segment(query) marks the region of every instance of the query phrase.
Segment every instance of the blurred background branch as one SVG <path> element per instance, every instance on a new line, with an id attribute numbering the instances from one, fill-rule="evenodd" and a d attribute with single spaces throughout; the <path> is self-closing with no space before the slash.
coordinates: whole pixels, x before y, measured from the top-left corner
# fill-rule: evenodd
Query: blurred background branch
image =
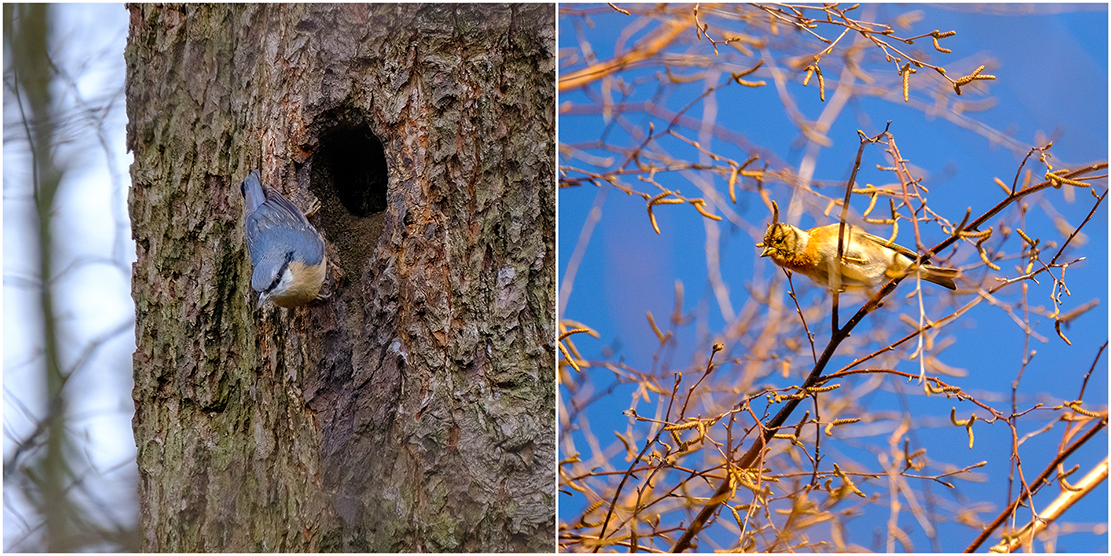
<path id="1" fill-rule="evenodd" d="M 130 354 L 134 348 L 134 316 L 129 296 L 130 266 L 134 251 L 126 231 L 123 179 L 123 46 L 127 19 L 123 6 L 4 4 L 4 343 L 4 550 L 9 551 L 127 551 L 137 549 L 134 446 L 130 434 Z"/>

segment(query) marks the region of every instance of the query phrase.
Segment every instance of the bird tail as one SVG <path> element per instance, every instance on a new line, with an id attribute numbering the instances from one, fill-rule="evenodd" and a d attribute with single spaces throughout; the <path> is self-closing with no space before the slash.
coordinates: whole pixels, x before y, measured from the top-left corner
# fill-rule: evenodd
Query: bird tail
<path id="1" fill-rule="evenodd" d="M 929 265 L 925 265 L 921 268 L 923 269 L 922 278 L 927 281 L 934 283 L 951 290 L 955 290 L 956 286 L 954 280 L 961 274 L 959 269 L 940 267 Z"/>
<path id="2" fill-rule="evenodd" d="M 266 199 L 260 179 L 259 171 L 254 169 L 241 184 L 241 191 L 245 200 L 246 212 L 249 214 L 257 209 Z"/>

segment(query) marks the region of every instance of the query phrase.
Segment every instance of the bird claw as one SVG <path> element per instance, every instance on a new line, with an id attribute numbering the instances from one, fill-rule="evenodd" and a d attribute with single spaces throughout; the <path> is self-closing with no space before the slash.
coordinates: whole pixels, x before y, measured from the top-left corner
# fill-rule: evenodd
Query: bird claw
<path id="1" fill-rule="evenodd" d="M 309 208 L 304 214 L 306 218 L 312 217 L 320 210 L 322 205 L 320 199 L 316 198 L 313 203 Z"/>

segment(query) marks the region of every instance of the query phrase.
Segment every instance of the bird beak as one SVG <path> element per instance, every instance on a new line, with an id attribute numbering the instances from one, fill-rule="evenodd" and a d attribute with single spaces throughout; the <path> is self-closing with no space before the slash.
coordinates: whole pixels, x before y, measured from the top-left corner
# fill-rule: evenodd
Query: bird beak
<path id="1" fill-rule="evenodd" d="M 765 257 L 770 256 L 770 248 L 768 247 L 764 247 L 760 255 L 760 257 Z M 756 245 L 759 247 L 762 245 Z"/>
<path id="2" fill-rule="evenodd" d="M 260 292 L 255 308 L 256 311 L 260 309 L 268 297 L 266 292 Z"/>

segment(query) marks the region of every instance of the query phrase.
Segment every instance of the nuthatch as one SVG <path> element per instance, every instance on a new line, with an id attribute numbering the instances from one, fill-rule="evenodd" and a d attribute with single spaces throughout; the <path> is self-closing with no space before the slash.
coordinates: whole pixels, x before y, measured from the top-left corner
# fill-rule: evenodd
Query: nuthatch
<path id="1" fill-rule="evenodd" d="M 326 263 L 323 239 L 297 208 L 278 192 L 260 183 L 259 172 L 255 169 L 242 183 L 241 190 L 245 200 L 246 226 L 246 241 L 253 268 L 251 287 L 259 293 L 258 307 L 269 297 L 276 305 L 288 308 L 306 304 L 317 298 L 326 274 Z"/>

